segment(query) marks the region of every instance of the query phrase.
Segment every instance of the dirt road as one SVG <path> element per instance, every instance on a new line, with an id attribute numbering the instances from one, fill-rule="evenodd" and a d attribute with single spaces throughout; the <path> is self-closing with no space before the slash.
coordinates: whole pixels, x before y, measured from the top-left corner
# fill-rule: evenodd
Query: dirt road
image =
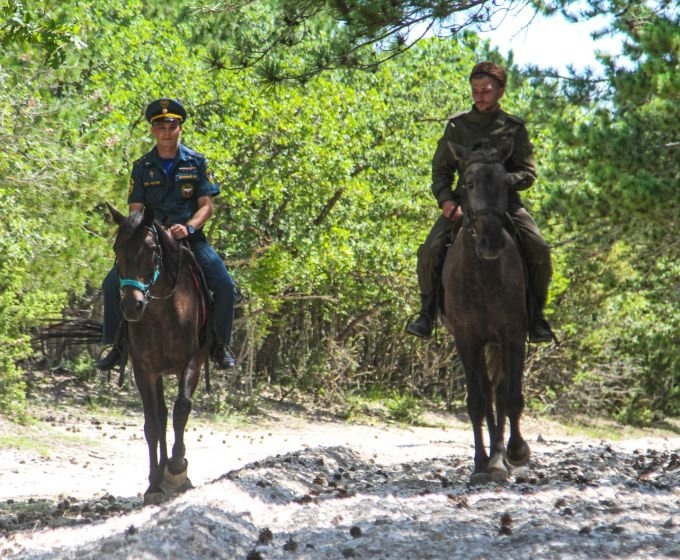
<path id="1" fill-rule="evenodd" d="M 635 432 L 617 440 L 586 437 L 544 420 L 526 418 L 523 429 L 533 451 L 532 461 L 506 484 L 469 487 L 473 437 L 465 421 L 447 416 L 428 417 L 432 427 L 408 427 L 380 422 L 370 425 L 349 424 L 273 410 L 243 424 L 217 424 L 192 415 L 186 439 L 190 478 L 196 488 L 163 505 L 142 507 L 141 493 L 146 489 L 147 455 L 139 412 L 106 419 L 79 406 L 43 412 L 41 422 L 24 428 L 0 418 L 3 450 L 0 466 L 0 557 L 35 559 L 60 558 L 284 559 L 359 558 L 391 559 L 574 558 L 680 558 L 680 436 L 671 432 Z"/>

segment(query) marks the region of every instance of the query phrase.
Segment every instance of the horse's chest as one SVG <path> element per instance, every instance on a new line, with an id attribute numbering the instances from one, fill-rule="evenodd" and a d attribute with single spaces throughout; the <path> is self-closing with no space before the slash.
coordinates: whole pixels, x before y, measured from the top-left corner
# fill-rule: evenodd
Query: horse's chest
<path id="1" fill-rule="evenodd" d="M 486 320 L 491 320 L 501 314 L 516 301 L 522 302 L 524 297 L 521 287 L 509 279 L 501 263 L 486 263 L 479 267 L 462 267 L 452 273 L 452 284 L 454 288 L 451 294 L 452 312 L 454 316 L 461 317 L 473 315 L 478 318 L 482 317 Z"/>

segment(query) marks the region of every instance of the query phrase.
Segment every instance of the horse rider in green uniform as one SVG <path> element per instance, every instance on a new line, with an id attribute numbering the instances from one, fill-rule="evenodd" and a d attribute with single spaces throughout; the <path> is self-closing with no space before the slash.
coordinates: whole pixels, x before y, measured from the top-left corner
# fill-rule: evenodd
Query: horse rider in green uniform
<path id="1" fill-rule="evenodd" d="M 421 308 L 417 318 L 406 326 L 406 331 L 416 336 L 430 338 L 436 317 L 437 297 L 441 279 L 441 265 L 453 225 L 461 216 L 463 172 L 448 145 L 448 141 L 470 148 L 484 138 L 503 153 L 512 152 L 504 164 L 511 178 L 508 206 L 508 211 L 519 234 L 528 272 L 530 311 L 529 338 L 530 342 L 546 342 L 555 338 L 543 314 L 552 272 L 549 246 L 543 238 L 537 225 L 522 203 L 518 192 L 530 187 L 537 177 L 532 144 L 523 120 L 502 110 L 499 102 L 504 93 L 507 79 L 506 72 L 500 65 L 492 62 L 482 62 L 474 66 L 469 78 L 473 102 L 473 109 L 455 115 L 449 119 L 443 135 L 439 141 L 432 162 L 432 191 L 442 211 L 424 242 L 418 249 L 417 273 L 421 300 Z"/>

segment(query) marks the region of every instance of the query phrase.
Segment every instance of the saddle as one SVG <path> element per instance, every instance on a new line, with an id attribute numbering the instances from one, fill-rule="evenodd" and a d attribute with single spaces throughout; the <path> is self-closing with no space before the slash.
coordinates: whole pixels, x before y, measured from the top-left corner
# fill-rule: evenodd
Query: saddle
<path id="1" fill-rule="evenodd" d="M 205 276 L 192 250 L 187 242 L 183 242 L 183 249 L 190 265 L 193 281 L 198 293 L 201 297 L 201 326 L 205 327 L 212 316 L 213 302 L 213 298 L 206 281 Z"/>

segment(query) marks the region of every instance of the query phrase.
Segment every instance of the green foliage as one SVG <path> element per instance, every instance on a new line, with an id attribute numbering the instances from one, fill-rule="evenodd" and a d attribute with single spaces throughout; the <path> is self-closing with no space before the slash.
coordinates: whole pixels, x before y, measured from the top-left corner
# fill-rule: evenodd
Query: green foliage
<path id="1" fill-rule="evenodd" d="M 397 421 L 404 422 L 411 424 L 417 424 L 420 420 L 422 414 L 422 410 L 417 400 L 412 395 L 400 394 L 395 392 L 391 398 L 387 399 L 386 404 L 390 417 Z"/>
<path id="2" fill-rule="evenodd" d="M 210 14 L 203 24 L 195 27 L 195 36 L 200 41 L 207 36 L 214 39 L 208 48 L 212 67 L 236 69 L 254 68 L 258 76 L 269 86 L 291 81 L 303 84 L 326 71 L 344 69 L 373 71 L 386 62 L 406 53 L 422 38 L 434 32 L 442 37 L 456 38 L 463 35 L 465 30 L 489 23 L 495 13 L 523 4 L 523 0 L 507 0 L 502 8 L 490 0 L 478 2 L 432 2 L 428 0 L 397 1 L 393 0 L 352 1 L 300 0 L 257 0 L 243 3 L 224 2 L 220 4 L 206 3 L 196 9 L 199 15 Z M 226 43 L 232 48 L 228 51 L 221 47 Z"/>
<path id="3" fill-rule="evenodd" d="M 604 410 L 627 422 L 646 424 L 665 415 L 677 415 L 680 409 L 677 385 L 680 372 L 679 334 L 680 278 L 676 264 L 680 255 L 677 233 L 680 199 L 677 188 L 680 166 L 677 123 L 680 116 L 678 100 L 678 15 L 665 2 L 627 4 L 613 27 L 628 36 L 625 51 L 635 63 L 619 67 L 615 59 L 607 58 L 608 96 L 582 106 L 580 111 L 564 111 L 566 97 L 557 98 L 546 107 L 546 98 L 540 99 L 555 148 L 548 171 L 549 184 L 542 208 L 557 219 L 549 220 L 553 234 L 561 248 L 557 260 L 559 267 L 552 289 L 563 331 L 569 338 L 568 347 L 564 348 L 562 399 L 589 413 Z M 591 3 L 595 10 L 605 3 Z M 602 97 L 602 90 L 590 89 Z"/>

